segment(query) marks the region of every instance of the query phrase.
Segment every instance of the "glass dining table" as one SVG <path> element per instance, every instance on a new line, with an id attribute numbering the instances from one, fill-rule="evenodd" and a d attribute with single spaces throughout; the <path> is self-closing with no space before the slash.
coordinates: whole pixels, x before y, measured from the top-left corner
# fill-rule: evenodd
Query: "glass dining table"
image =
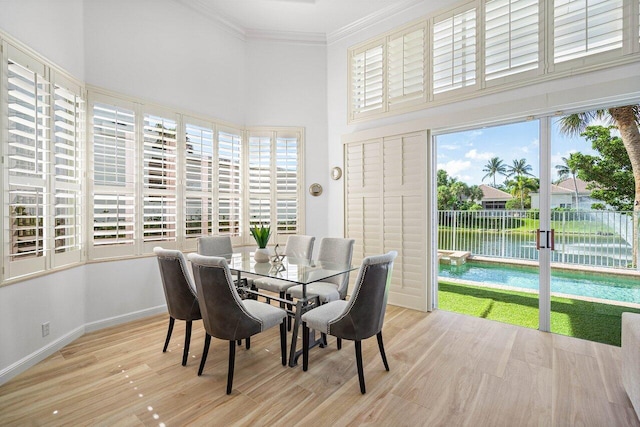
<path id="1" fill-rule="evenodd" d="M 347 273 L 358 268 L 348 264 L 340 264 L 323 261 L 288 257 L 282 257 L 279 262 L 256 262 L 253 258 L 253 252 L 241 252 L 228 255 L 224 255 L 232 272 L 237 275 L 240 294 L 246 297 L 264 297 L 267 302 L 276 301 L 280 302 L 294 319 L 288 363 L 290 367 L 294 367 L 298 356 L 302 353 L 296 349 L 302 314 L 319 305 L 319 299 L 313 295 L 307 295 L 307 284 L 324 281 L 329 278 Z M 246 276 L 260 276 L 278 279 L 302 286 L 302 298 L 291 300 L 280 299 L 277 295 L 265 293 L 240 284 L 245 283 Z M 313 340 L 317 343 L 321 342 Z"/>

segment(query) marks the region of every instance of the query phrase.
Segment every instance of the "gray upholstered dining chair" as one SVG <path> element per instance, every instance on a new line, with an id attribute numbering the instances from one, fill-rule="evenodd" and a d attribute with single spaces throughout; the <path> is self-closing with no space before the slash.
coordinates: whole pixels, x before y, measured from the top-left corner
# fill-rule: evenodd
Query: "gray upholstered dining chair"
<path id="1" fill-rule="evenodd" d="M 318 296 L 321 303 L 345 299 L 347 293 L 349 278 L 349 272 L 340 275 L 332 277 L 320 282 L 314 282 L 307 285 L 306 290 L 307 296 Z M 353 251 L 354 239 L 338 238 L 323 238 L 320 242 L 320 246 L 318 256 L 318 261 L 322 261 L 343 264 L 351 264 Z M 287 291 L 287 295 L 297 298 L 302 298 L 302 285 L 291 286 Z"/>
<path id="2" fill-rule="evenodd" d="M 304 259 L 310 261 L 311 259 L 315 237 L 302 235 L 290 235 L 287 240 L 284 253 L 287 257 Z M 256 278 L 253 282 L 253 286 L 258 289 L 266 290 L 271 292 L 278 293 L 280 298 L 283 299 L 286 297 L 286 291 L 296 284 L 291 282 L 272 278 Z M 289 320 L 288 324 L 288 328 L 291 329 L 291 323 Z M 281 302 L 281 307 L 284 307 L 284 303 Z"/>
<path id="3" fill-rule="evenodd" d="M 389 371 L 382 338 L 382 330 L 393 264 L 398 252 L 391 251 L 384 255 L 371 256 L 364 259 L 360 268 L 353 293 L 349 301 L 339 300 L 333 301 L 313 309 L 302 315 L 303 327 L 303 370 L 308 371 L 309 337 L 309 328 L 340 338 L 355 341 L 356 362 L 361 393 L 366 393 L 361 348 L 361 341 L 376 334 L 380 353 L 385 369 Z"/>
<path id="4" fill-rule="evenodd" d="M 192 326 L 192 321 L 202 319 L 195 286 L 188 270 L 186 260 L 182 252 L 175 250 L 164 249 L 160 247 L 155 247 L 154 252 L 157 258 L 165 296 L 170 317 L 167 335 L 163 349 L 163 353 L 167 351 L 174 325 L 176 319 L 186 321 L 185 341 L 182 362 L 182 366 L 186 365 L 189 351 Z"/>
<path id="5" fill-rule="evenodd" d="M 221 339 L 229 341 L 229 358 L 227 388 L 227 395 L 232 391 L 235 357 L 236 341 L 246 339 L 248 349 L 251 336 L 280 324 L 281 355 L 282 365 L 286 365 L 286 312 L 282 309 L 263 302 L 249 299 L 241 300 L 234 285 L 229 267 L 225 259 L 220 257 L 209 257 L 196 254 L 189 254 L 199 299 L 200 308 L 206 333 L 204 347 L 198 373 L 200 377 L 204 368 L 212 336 Z"/>
<path id="6" fill-rule="evenodd" d="M 222 235 L 217 236 L 202 236 L 197 239 L 197 253 L 201 255 L 210 256 L 220 256 L 229 254 L 229 255 L 233 253 L 233 249 L 230 236 Z"/>

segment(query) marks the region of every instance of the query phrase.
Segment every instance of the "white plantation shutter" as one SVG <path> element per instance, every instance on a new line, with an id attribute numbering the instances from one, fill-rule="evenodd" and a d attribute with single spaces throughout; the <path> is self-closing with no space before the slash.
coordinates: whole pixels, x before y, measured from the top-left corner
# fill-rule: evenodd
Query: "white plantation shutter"
<path id="1" fill-rule="evenodd" d="M 345 228 L 347 237 L 354 238 L 354 265 L 364 257 L 394 250 L 398 252 L 391 280 L 389 301 L 395 304 L 422 310 L 427 309 L 426 264 L 426 214 L 428 207 L 425 203 L 426 189 L 426 137 L 424 132 L 390 137 L 367 141 L 350 143 L 345 146 L 346 209 L 345 216 Z"/>
<path id="2" fill-rule="evenodd" d="M 434 94 L 474 85 L 476 81 L 476 8 L 472 8 L 448 17 L 439 17 L 434 20 L 433 37 L 433 90 Z"/>
<path id="3" fill-rule="evenodd" d="M 242 235 L 242 167 L 242 137 L 240 131 L 219 131 L 218 137 L 218 233 L 238 237 Z"/>
<path id="4" fill-rule="evenodd" d="M 485 9 L 485 80 L 491 80 L 539 68 L 539 0 L 491 0 L 486 2 Z"/>
<path id="5" fill-rule="evenodd" d="M 279 235 L 292 234 L 298 234 L 299 230 L 298 223 L 298 217 L 299 215 L 297 202 L 299 162 L 298 158 L 299 138 L 297 134 L 276 133 L 276 154 L 275 158 L 276 166 L 276 214 L 277 232 Z"/>
<path id="6" fill-rule="evenodd" d="M 123 245 L 132 246 L 134 242 L 135 220 L 135 194 L 134 189 L 136 157 L 135 148 L 135 113 L 130 109 L 103 103 L 94 103 L 92 116 L 93 140 L 93 247 L 119 246 Z M 105 250 L 107 256 L 120 253 Z M 101 253 L 94 253 L 94 257 L 100 257 Z M 134 253 L 131 248 L 127 253 Z"/>
<path id="7" fill-rule="evenodd" d="M 373 46 L 364 48 L 358 51 L 352 52 L 351 63 L 351 109 L 352 119 L 370 113 L 379 112 L 383 111 L 384 89 L 384 48 L 382 42 L 378 42 Z"/>
<path id="8" fill-rule="evenodd" d="M 300 176 L 302 141 L 302 131 L 288 130 L 256 130 L 249 130 L 248 142 L 249 178 L 249 226 L 256 224 L 270 225 L 272 229 L 272 243 L 283 243 L 285 239 L 281 236 L 304 233 L 304 228 L 301 222 L 300 199 Z"/>
<path id="9" fill-rule="evenodd" d="M 54 185 L 54 248 L 55 254 L 59 254 L 80 251 L 82 244 L 82 169 L 82 149 L 81 145 L 84 114 L 84 102 L 78 93 L 56 85 L 54 91 L 54 125 L 53 140 L 54 174 L 55 178 Z M 65 262 L 64 258 L 55 261 L 58 265 Z M 77 257 L 67 261 L 78 261 Z"/>
<path id="10" fill-rule="evenodd" d="M 559 63 L 599 53 L 621 48 L 623 41 L 623 0 L 554 0 L 554 18 L 553 22 L 554 34 L 554 63 Z"/>
<path id="11" fill-rule="evenodd" d="M 177 217 L 177 198 L 176 194 L 177 180 L 177 124 L 174 120 L 145 113 L 144 118 L 143 141 L 143 242 L 152 242 L 145 250 L 149 250 L 159 242 L 168 241 L 176 241 Z"/>
<path id="12" fill-rule="evenodd" d="M 214 130 L 210 127 L 201 126 L 186 122 L 185 127 L 186 142 L 185 167 L 185 200 L 184 204 L 185 214 L 184 232 L 185 238 L 189 239 L 211 234 L 213 219 L 212 215 L 213 187 L 214 143 Z"/>
<path id="13" fill-rule="evenodd" d="M 271 138 L 269 134 L 264 135 L 249 135 L 249 146 L 249 222 L 250 226 L 256 224 L 271 225 Z"/>
<path id="14" fill-rule="evenodd" d="M 425 45 L 426 29 L 424 25 L 419 28 L 415 28 L 390 36 L 388 43 L 388 99 L 390 108 L 398 104 L 417 100 L 424 101 L 425 95 Z"/>
<path id="15" fill-rule="evenodd" d="M 45 268 L 47 217 L 46 206 L 49 201 L 47 190 L 47 179 L 49 167 L 50 84 L 43 76 L 45 68 L 40 64 L 23 59 L 21 53 L 10 48 L 8 53 L 7 76 L 7 134 L 6 159 L 8 197 L 7 201 L 9 235 L 7 252 L 9 265 L 8 276 L 13 277 Z M 24 271 L 20 263 L 27 269 Z"/>

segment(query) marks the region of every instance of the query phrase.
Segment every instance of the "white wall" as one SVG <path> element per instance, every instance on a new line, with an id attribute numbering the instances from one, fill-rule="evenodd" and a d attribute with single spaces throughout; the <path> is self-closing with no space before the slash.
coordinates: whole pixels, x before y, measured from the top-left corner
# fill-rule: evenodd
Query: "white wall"
<path id="1" fill-rule="evenodd" d="M 20 42 L 26 45 L 55 64 L 63 68 L 75 77 L 82 80 L 85 68 L 83 30 L 84 26 L 83 15 L 83 0 L 1 0 L 0 5 L 0 29 Z"/>
<path id="2" fill-rule="evenodd" d="M 246 121 L 247 126 L 271 125 L 276 126 L 305 126 L 305 178 L 302 184 L 306 197 L 306 234 L 318 236 L 328 236 L 327 223 L 327 205 L 328 191 L 317 197 L 310 196 L 307 190 L 312 183 L 320 183 L 326 190 L 330 181 L 326 147 L 327 135 L 326 60 L 326 46 L 291 44 L 280 42 L 249 41 L 247 45 L 247 95 L 245 103 Z M 340 215 L 342 211 L 337 211 L 330 207 L 329 215 Z"/>
<path id="3" fill-rule="evenodd" d="M 640 64 L 636 63 L 578 75 L 489 95 L 469 100 L 456 102 L 410 113 L 348 125 L 347 64 L 347 49 L 362 42 L 424 16 L 432 16 L 433 12 L 461 2 L 446 0 L 433 7 L 433 2 L 423 2 L 371 27 L 331 43 L 328 47 L 327 61 L 328 75 L 328 159 L 330 164 L 340 164 L 343 160 L 343 142 L 351 140 L 361 140 L 412 131 L 428 129 L 438 131 L 475 125 L 479 126 L 513 120 L 523 120 L 532 115 L 547 115 L 559 111 L 610 105 L 614 102 L 640 102 Z M 333 185 L 328 204 L 343 207 L 342 180 Z M 328 221 L 329 233 L 342 232 L 344 222 L 342 216 L 331 216 Z"/>
<path id="4" fill-rule="evenodd" d="M 199 113 L 239 125 L 244 124 L 245 54 L 245 42 L 216 25 L 212 20 L 173 0 L 90 0 L 85 3 L 85 30 L 84 35 L 87 83 L 159 103 Z"/>
<path id="5" fill-rule="evenodd" d="M 167 106 L 183 109 L 238 125 L 303 126 L 306 130 L 306 163 L 305 190 L 312 181 L 325 185 L 329 175 L 326 150 L 327 124 L 326 83 L 326 47 L 320 46 L 264 42 L 245 42 L 189 8 L 170 0 L 55 0 L 0 0 L 0 29 L 86 83 Z M 156 259 L 152 257 L 84 265 L 0 288 L 0 385 L 88 331 L 166 310 Z M 308 196 L 306 215 L 307 233 L 319 236 L 327 234 L 326 196 L 315 198 Z M 41 325 L 50 321 L 50 336 L 41 337 Z"/>
<path id="6" fill-rule="evenodd" d="M 0 288 L 0 385 L 87 332 L 153 314 L 167 311 L 157 264 L 155 257 L 88 264 L 8 285 Z M 41 324 L 50 322 L 50 334 L 43 338 Z"/>

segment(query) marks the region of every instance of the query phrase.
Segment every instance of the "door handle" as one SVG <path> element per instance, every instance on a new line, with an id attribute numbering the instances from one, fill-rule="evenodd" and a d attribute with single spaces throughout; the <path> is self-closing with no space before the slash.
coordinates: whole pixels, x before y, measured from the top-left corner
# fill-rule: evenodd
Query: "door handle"
<path id="1" fill-rule="evenodd" d="M 553 229 L 547 231 L 543 231 L 537 228 L 536 233 L 536 250 L 544 249 L 548 249 L 555 250 L 555 230 Z M 541 246 L 541 233 L 545 233 L 546 238 L 545 239 L 545 246 Z"/>

